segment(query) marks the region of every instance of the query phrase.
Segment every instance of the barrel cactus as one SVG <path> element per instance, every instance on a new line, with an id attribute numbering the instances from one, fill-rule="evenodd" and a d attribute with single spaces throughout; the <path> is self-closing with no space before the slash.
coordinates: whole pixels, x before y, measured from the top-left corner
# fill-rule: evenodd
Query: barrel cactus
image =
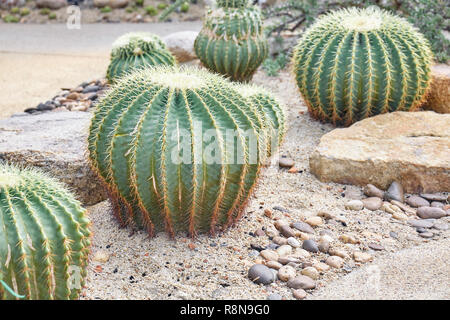
<path id="1" fill-rule="evenodd" d="M 298 86 L 311 114 L 316 118 L 338 125 L 349 125 L 361 119 L 382 113 L 397 111 L 413 111 L 423 103 L 430 84 L 430 66 L 432 59 L 431 49 L 426 39 L 406 20 L 379 9 L 371 7 L 366 9 L 349 8 L 330 13 L 322 17 L 303 35 L 295 49 L 293 57 L 294 72 Z"/>
<path id="2" fill-rule="evenodd" d="M 258 112 L 263 122 L 263 126 L 267 131 L 267 143 L 266 147 L 267 151 L 267 156 L 270 157 L 278 148 L 282 142 L 286 129 L 285 117 L 284 110 L 277 98 L 270 93 L 264 88 L 254 85 L 245 85 L 239 84 L 234 87 Z"/>
<path id="3" fill-rule="evenodd" d="M 28 299 L 74 299 L 78 297 L 86 275 L 86 268 L 90 244 L 89 221 L 86 216 L 86 212 L 67 190 L 61 184 L 44 174 L 32 169 L 21 169 L 4 164 L 0 164 L 0 281 L 0 299 L 16 299 L 19 294 Z"/>
<path id="4" fill-rule="evenodd" d="M 177 64 L 174 57 L 167 48 L 163 41 L 157 36 L 153 34 L 145 32 L 134 32 L 125 34 L 118 38 L 113 44 L 111 54 L 111 60 L 107 70 L 107 79 L 112 83 L 124 75 L 134 70 L 158 65 L 167 65 L 171 66 Z"/>
<path id="5" fill-rule="evenodd" d="M 235 81 L 248 81 L 252 78 L 253 74 L 267 56 L 268 52 L 268 46 L 267 41 L 263 33 L 263 25 L 260 11 L 258 7 L 247 7 L 247 1 L 231 0 L 222 0 L 217 3 L 219 8 L 215 10 L 208 10 L 201 30 L 194 43 L 195 52 L 203 64 L 208 68 L 213 71 L 224 75 Z"/>
<path id="6" fill-rule="evenodd" d="M 99 103 L 91 123 L 88 146 L 91 165 L 108 187 L 114 213 L 122 225 L 132 224 L 147 230 L 150 235 L 165 230 L 172 236 L 179 232 L 186 232 L 193 236 L 200 232 L 215 232 L 226 228 L 238 220 L 241 214 L 257 178 L 261 165 L 264 130 L 262 121 L 257 111 L 223 77 L 195 68 L 160 67 L 135 72 L 119 81 Z"/>

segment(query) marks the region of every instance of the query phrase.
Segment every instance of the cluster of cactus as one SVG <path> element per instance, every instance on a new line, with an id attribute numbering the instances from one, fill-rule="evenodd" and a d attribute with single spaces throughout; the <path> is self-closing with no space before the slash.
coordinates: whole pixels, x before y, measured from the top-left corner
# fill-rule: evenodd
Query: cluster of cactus
<path id="1" fill-rule="evenodd" d="M 157 36 L 153 34 L 145 32 L 133 32 L 121 36 L 113 43 L 113 47 L 111 53 L 111 60 L 107 70 L 107 78 L 112 84 L 121 77 L 135 70 L 158 65 L 165 65 L 172 66 L 176 64 L 176 61 L 174 57 L 167 48 L 163 41 Z"/>
<path id="2" fill-rule="evenodd" d="M 119 81 L 99 103 L 91 123 L 88 146 L 91 165 L 108 187 L 116 217 L 124 225 L 130 223 L 147 230 L 150 235 L 166 230 L 171 236 L 178 232 L 186 232 L 193 236 L 200 232 L 214 233 L 219 230 L 223 230 L 238 220 L 255 184 L 261 166 L 267 155 L 267 138 L 271 132 L 268 127 L 284 128 L 283 114 L 270 104 L 266 105 L 263 98 L 257 98 L 261 103 L 260 109 L 237 91 L 235 86 L 220 76 L 194 68 L 181 68 L 160 66 L 135 72 Z M 264 119 L 260 110 L 272 112 Z"/>
<path id="3" fill-rule="evenodd" d="M 27 299 L 77 299 L 86 274 L 86 267 L 90 244 L 89 221 L 86 216 L 86 212 L 74 198 L 63 186 L 46 175 L 35 170 L 29 169 L 21 169 L 0 163 L 0 300 L 7 299 L 15 299 L 20 295 Z"/>
<path id="4" fill-rule="evenodd" d="M 257 7 L 248 7 L 247 0 L 222 0 L 217 2 L 219 8 L 215 10 L 209 9 L 207 13 L 201 30 L 194 44 L 195 51 L 198 57 L 205 66 L 211 70 L 226 76 L 235 81 L 249 81 L 252 77 L 254 73 L 267 56 L 268 52 L 268 44 L 263 32 L 263 26 L 260 9 Z"/>
<path id="5" fill-rule="evenodd" d="M 430 69 L 432 54 L 427 40 L 407 21 L 382 10 L 371 8 L 363 9 L 351 8 L 332 12 L 322 17 L 305 32 L 295 49 L 293 57 L 294 72 L 298 86 L 311 114 L 318 119 L 338 125 L 349 125 L 359 120 L 382 113 L 397 111 L 412 111 L 419 107 L 424 101 L 431 80 Z"/>

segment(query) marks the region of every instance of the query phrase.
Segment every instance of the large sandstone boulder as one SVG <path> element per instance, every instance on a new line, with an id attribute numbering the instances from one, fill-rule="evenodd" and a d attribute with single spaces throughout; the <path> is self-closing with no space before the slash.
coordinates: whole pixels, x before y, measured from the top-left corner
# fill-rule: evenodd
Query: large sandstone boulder
<path id="1" fill-rule="evenodd" d="M 432 80 L 430 93 L 424 106 L 424 109 L 428 109 L 440 113 L 450 113 L 450 66 L 445 64 L 437 64 L 432 67 Z"/>
<path id="2" fill-rule="evenodd" d="M 91 116 L 90 112 L 47 112 L 39 115 L 24 115 L 12 117 L 8 119 L 0 120 L 0 160 L 28 166 L 38 167 L 50 173 L 56 178 L 67 184 L 75 193 L 78 199 L 88 206 L 104 200 L 106 196 L 101 183 L 91 170 L 86 159 L 87 132 Z"/>
<path id="3" fill-rule="evenodd" d="M 403 186 L 406 192 L 412 193 L 446 191 L 450 191 L 450 114 L 439 114 L 429 111 L 423 112 L 397 112 L 384 114 L 369 118 L 356 123 L 348 128 L 336 129 L 323 136 L 318 146 L 310 158 L 310 169 L 321 181 L 360 185 L 373 184 L 385 190 L 393 180 L 399 181 Z"/>
<path id="4" fill-rule="evenodd" d="M 166 44 L 168 48 L 171 52 L 176 58 L 179 63 L 187 62 L 193 60 L 197 58 L 195 52 L 194 47 L 194 43 L 197 36 L 199 32 L 191 31 L 181 31 L 183 32 L 178 32 L 170 34 L 162 39 Z"/>
<path id="5" fill-rule="evenodd" d="M 68 4 L 66 0 L 37 0 L 36 2 L 36 6 L 39 8 L 47 8 L 56 10 L 66 6 Z"/>

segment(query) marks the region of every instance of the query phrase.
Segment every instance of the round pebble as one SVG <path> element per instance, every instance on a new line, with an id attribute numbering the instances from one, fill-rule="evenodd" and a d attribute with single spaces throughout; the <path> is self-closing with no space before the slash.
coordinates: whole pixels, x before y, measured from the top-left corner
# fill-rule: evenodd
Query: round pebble
<path id="1" fill-rule="evenodd" d="M 294 278 L 288 281 L 287 285 L 289 288 L 298 289 L 305 289 L 303 290 L 313 289 L 317 286 L 314 280 L 307 276 L 302 275 Z"/>
<path id="2" fill-rule="evenodd" d="M 260 254 L 264 259 L 268 260 L 277 261 L 279 257 L 279 255 L 276 251 L 267 249 L 261 251 Z"/>
<path id="3" fill-rule="evenodd" d="M 285 157 L 281 157 L 279 160 L 279 166 L 283 168 L 290 168 L 294 166 L 295 164 L 295 163 L 291 158 Z"/>
<path id="4" fill-rule="evenodd" d="M 326 264 L 334 268 L 341 268 L 343 265 L 344 261 L 341 257 L 337 256 L 331 256 L 327 258 L 325 262 Z"/>
<path id="5" fill-rule="evenodd" d="M 348 202 L 347 202 L 345 206 L 346 209 L 357 211 L 362 210 L 364 206 L 362 201 L 358 200 L 352 200 Z"/>
<path id="6" fill-rule="evenodd" d="M 274 277 L 272 272 L 271 269 L 264 265 L 260 264 L 255 264 L 249 269 L 248 274 L 249 279 L 258 284 L 264 284 L 266 285 L 271 283 L 274 281 Z"/>
<path id="7" fill-rule="evenodd" d="M 318 271 L 318 270 L 311 266 L 312 267 L 307 267 L 303 269 L 302 268 L 301 274 L 309 277 L 314 280 L 318 279 L 320 275 Z"/>
<path id="8" fill-rule="evenodd" d="M 301 246 L 300 242 L 295 238 L 293 237 L 289 237 L 287 240 L 287 244 L 288 244 L 294 248 L 297 248 Z"/>
<path id="9" fill-rule="evenodd" d="M 323 223 L 323 222 L 322 218 L 317 216 L 313 216 L 305 220 L 306 223 L 313 227 L 322 225 Z"/>
<path id="10" fill-rule="evenodd" d="M 315 253 L 319 251 L 317 243 L 313 240 L 304 240 L 303 243 L 302 248 L 307 251 Z"/>
<path id="11" fill-rule="evenodd" d="M 314 233 L 314 229 L 307 223 L 300 221 L 292 223 L 291 227 L 298 230 L 302 232 L 313 234 Z"/>
<path id="12" fill-rule="evenodd" d="M 307 294 L 305 290 L 301 289 L 295 289 L 297 290 L 293 290 L 293 297 L 298 300 L 302 300 L 302 299 L 306 298 Z"/>
<path id="13" fill-rule="evenodd" d="M 274 260 L 278 260 L 278 257 L 281 257 L 290 255 L 292 252 L 292 247 L 289 245 L 283 245 L 276 249 L 276 252 L 278 255 L 277 259 L 272 259 Z"/>
<path id="14" fill-rule="evenodd" d="M 406 203 L 410 205 L 412 207 L 416 207 L 416 208 L 424 206 L 430 206 L 430 203 L 425 199 L 421 197 L 416 195 L 412 195 L 406 199 Z"/>
<path id="15" fill-rule="evenodd" d="M 296 272 L 294 268 L 290 266 L 286 265 L 284 266 L 282 266 L 278 271 L 278 278 L 282 281 L 286 282 L 296 277 Z"/>

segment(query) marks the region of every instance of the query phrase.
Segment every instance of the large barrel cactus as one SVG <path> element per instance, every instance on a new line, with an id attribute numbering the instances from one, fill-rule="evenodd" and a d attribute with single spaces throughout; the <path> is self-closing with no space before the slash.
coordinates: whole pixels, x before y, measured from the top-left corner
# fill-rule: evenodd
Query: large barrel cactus
<path id="1" fill-rule="evenodd" d="M 348 125 L 361 119 L 382 113 L 397 111 L 413 111 L 423 103 L 430 84 L 430 67 L 432 56 L 430 47 L 426 39 L 410 24 L 406 20 L 376 8 L 360 9 L 352 8 L 333 12 L 322 17 L 304 34 L 295 49 L 293 60 L 294 70 L 297 83 L 310 111 L 314 117 L 338 125 Z"/>
<path id="2" fill-rule="evenodd" d="M 62 185 L 42 173 L 29 169 L 20 169 L 0 163 L 0 279 L 4 282 L 0 284 L 0 299 L 15 299 L 19 294 L 28 299 L 76 299 L 84 282 L 90 243 L 89 221 L 86 216 L 86 212 L 74 198 Z"/>
<path id="3" fill-rule="evenodd" d="M 148 231 L 150 235 L 165 230 L 172 236 L 178 231 L 186 231 L 193 237 L 199 232 L 214 232 L 225 228 L 238 220 L 256 181 L 263 156 L 265 129 L 259 113 L 222 77 L 194 68 L 180 68 L 157 67 L 138 71 L 120 80 L 99 103 L 91 124 L 88 145 L 91 163 L 94 169 L 104 181 L 108 188 L 116 217 L 124 225 L 131 223 Z"/>
<path id="4" fill-rule="evenodd" d="M 121 36 L 112 44 L 111 60 L 107 70 L 107 79 L 112 83 L 122 76 L 135 70 L 158 65 L 165 65 L 172 66 L 176 64 L 175 58 L 174 57 L 167 48 L 164 42 L 157 36 L 153 34 L 145 32 L 132 32 Z"/>
<path id="5" fill-rule="evenodd" d="M 203 64 L 208 68 L 213 71 L 224 75 L 235 81 L 246 81 L 250 80 L 256 70 L 268 55 L 268 46 L 267 41 L 263 33 L 263 25 L 260 11 L 258 7 L 247 7 L 247 1 L 243 0 L 222 0 L 217 3 L 219 8 L 215 10 L 209 10 L 206 14 L 202 29 L 199 34 L 194 44 L 195 52 Z"/>

